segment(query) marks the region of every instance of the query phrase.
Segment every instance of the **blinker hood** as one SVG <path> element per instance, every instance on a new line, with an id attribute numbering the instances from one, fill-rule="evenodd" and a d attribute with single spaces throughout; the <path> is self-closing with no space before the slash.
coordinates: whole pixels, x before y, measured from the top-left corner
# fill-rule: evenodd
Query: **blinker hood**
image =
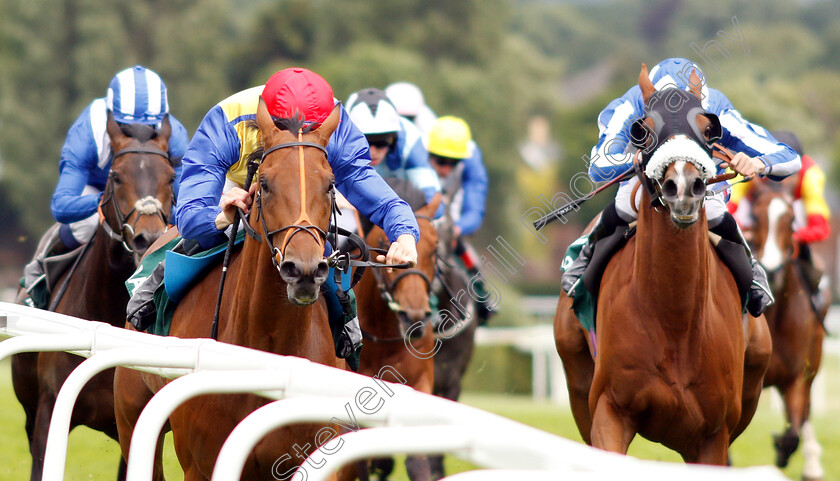
<path id="1" fill-rule="evenodd" d="M 650 118 L 654 125 L 653 129 L 645 123 L 643 118 L 635 120 L 630 127 L 630 135 L 632 144 L 636 147 L 643 150 L 643 160 L 647 161 L 657 148 L 668 139 L 676 135 L 684 135 L 695 141 L 711 156 L 712 144 L 720 139 L 722 135 L 722 128 L 717 115 L 706 112 L 703 108 L 699 99 L 690 92 L 674 88 L 670 88 L 654 92 L 645 106 L 645 118 Z M 696 119 L 697 115 L 704 115 L 711 123 L 708 141 L 698 127 Z M 648 144 L 649 139 L 653 140 Z"/>

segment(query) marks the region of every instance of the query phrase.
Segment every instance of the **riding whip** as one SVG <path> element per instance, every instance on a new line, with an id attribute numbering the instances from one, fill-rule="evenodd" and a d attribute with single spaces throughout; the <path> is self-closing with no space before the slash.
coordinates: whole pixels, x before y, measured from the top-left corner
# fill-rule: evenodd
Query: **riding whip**
<path id="1" fill-rule="evenodd" d="M 538 231 L 550 223 L 560 218 L 579 206 L 602 191 L 616 183 L 627 179 L 635 175 L 637 171 L 637 167 L 635 166 L 620 176 L 613 179 L 586 195 L 566 204 L 533 222 L 533 226 Z"/>
<path id="2" fill-rule="evenodd" d="M 212 324 L 210 337 L 215 340 L 217 339 L 220 308 L 225 280 L 230 261 L 231 253 L 234 247 L 240 220 L 240 210 L 236 209 L 234 213 L 234 220 L 232 226 L 232 230 L 224 257 L 223 264 L 215 309 Z M 244 186 L 244 190 L 248 191 L 252 182 L 253 177 L 260 163 L 255 158 L 248 162 L 247 174 Z"/>

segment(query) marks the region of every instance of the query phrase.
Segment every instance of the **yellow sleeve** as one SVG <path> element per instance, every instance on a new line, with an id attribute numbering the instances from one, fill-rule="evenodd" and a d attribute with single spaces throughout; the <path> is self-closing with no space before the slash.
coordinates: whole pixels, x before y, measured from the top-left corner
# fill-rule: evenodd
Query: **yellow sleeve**
<path id="1" fill-rule="evenodd" d="M 830 211 L 824 197 L 825 176 L 821 169 L 815 164 L 805 172 L 802 180 L 800 193 L 804 208 L 807 215 L 822 215 L 827 221 L 830 217 Z"/>

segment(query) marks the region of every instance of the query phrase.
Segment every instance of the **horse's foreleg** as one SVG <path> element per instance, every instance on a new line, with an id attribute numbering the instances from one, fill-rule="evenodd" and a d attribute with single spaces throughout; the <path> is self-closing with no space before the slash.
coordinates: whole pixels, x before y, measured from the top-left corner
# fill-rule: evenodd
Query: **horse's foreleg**
<path id="1" fill-rule="evenodd" d="M 806 420 L 803 424 L 801 429 L 802 441 L 802 451 L 804 459 L 803 474 L 803 481 L 821 481 L 824 476 L 824 472 L 820 462 L 820 457 L 822 452 L 822 448 L 816 438 L 811 422 Z"/>
<path id="2" fill-rule="evenodd" d="M 430 467 L 427 456 L 408 456 L 405 461 L 406 469 L 411 481 L 430 481 L 431 478 Z"/>
<path id="3" fill-rule="evenodd" d="M 117 368 L 114 377 L 114 411 L 123 461 L 127 461 L 132 434 L 136 424 L 143 409 L 151 398 L 153 394 L 146 385 L 140 372 L 125 368 Z M 161 435 L 156 446 L 154 476 L 154 480 L 159 481 L 164 480 L 162 461 L 162 453 L 164 436 Z"/>
<path id="4" fill-rule="evenodd" d="M 787 466 L 790 458 L 799 446 L 800 438 L 800 429 L 805 419 L 806 412 L 808 408 L 807 391 L 806 380 L 801 376 L 792 383 L 780 390 L 784 400 L 787 425 L 785 431 L 782 435 L 774 435 L 774 446 L 777 454 L 776 463 L 778 467 L 783 468 Z"/>
<path id="5" fill-rule="evenodd" d="M 591 356 L 585 334 L 576 318 L 568 308 L 571 302 L 562 299 L 558 304 L 554 327 L 556 349 L 561 359 L 566 376 L 571 408 L 577 426 L 584 442 L 591 445 L 592 418 L 589 407 L 589 395 L 594 373 L 594 362 Z"/>
<path id="6" fill-rule="evenodd" d="M 34 421 L 32 437 L 30 441 L 30 451 L 32 458 L 31 481 L 40 481 L 42 478 L 42 474 L 44 466 L 44 459 L 49 428 L 52 414 L 55 403 L 55 397 L 50 394 L 42 394 L 39 398 Z"/>
<path id="7" fill-rule="evenodd" d="M 701 443 L 696 453 L 681 453 L 684 459 L 688 463 L 694 463 L 725 466 L 727 463 L 729 454 L 728 452 L 730 436 L 728 430 L 725 428 L 720 430 L 712 437 L 707 439 Z"/>
<path id="8" fill-rule="evenodd" d="M 801 432 L 802 453 L 804 458 L 803 479 L 807 481 L 822 481 L 824 474 L 820 461 L 822 449 L 816 438 L 812 424 L 809 420 L 810 408 L 811 385 L 820 367 L 823 341 L 825 334 L 821 327 L 815 327 L 817 330 L 812 338 L 812 342 L 807 369 L 805 375 L 805 397 L 806 401 Z"/>
<path id="9" fill-rule="evenodd" d="M 444 462 L 444 457 L 439 455 L 432 456 L 428 456 L 430 470 L 431 480 L 439 480 L 445 476 Z"/>
<path id="10" fill-rule="evenodd" d="M 742 392 L 741 416 L 739 422 L 731 434 L 729 444 L 733 441 L 744 431 L 751 421 L 756 410 L 763 385 L 764 376 L 769 365 L 772 354 L 772 342 L 769 329 L 763 316 L 756 318 L 748 315 L 748 329 L 746 333 L 746 343 Z"/>
<path id="11" fill-rule="evenodd" d="M 613 403 L 608 397 L 601 395 L 598 399 L 592 417 L 591 440 L 592 446 L 609 451 L 625 454 L 636 433 L 636 428 L 634 423 L 630 418 L 620 415 Z"/>
<path id="12" fill-rule="evenodd" d="M 12 356 L 11 361 L 13 389 L 18 399 L 24 410 L 26 416 L 25 425 L 28 440 L 31 445 L 39 397 L 38 375 L 37 366 L 39 353 L 23 353 Z"/>

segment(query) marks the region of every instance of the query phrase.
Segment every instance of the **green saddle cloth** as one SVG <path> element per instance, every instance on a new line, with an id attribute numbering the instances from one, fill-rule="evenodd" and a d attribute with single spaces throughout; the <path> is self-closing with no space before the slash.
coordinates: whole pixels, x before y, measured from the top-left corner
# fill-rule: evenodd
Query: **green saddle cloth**
<path id="1" fill-rule="evenodd" d="M 597 305 L 597 296 L 589 292 L 585 287 L 583 281 L 583 277 L 577 283 L 571 295 L 573 299 L 572 308 L 581 325 L 589 332 L 595 332 L 595 320 Z M 568 247 L 564 256 L 561 267 L 564 271 L 578 257 L 582 248 L 588 241 L 589 235 L 587 234 L 579 238 Z"/>
<path id="2" fill-rule="evenodd" d="M 148 278 L 159 263 L 165 260 L 164 281 L 155 291 L 153 298 L 156 311 L 156 321 L 145 331 L 153 334 L 165 336 L 169 335 L 171 320 L 178 303 L 194 284 L 203 277 L 206 272 L 222 261 L 227 246 L 226 242 L 207 250 L 188 256 L 171 250 L 183 239 L 178 236 L 159 249 L 145 257 L 136 271 L 125 283 L 130 295 L 133 295 L 136 288 Z M 240 229 L 234 244 L 241 244 L 244 240 L 245 232 Z"/>

